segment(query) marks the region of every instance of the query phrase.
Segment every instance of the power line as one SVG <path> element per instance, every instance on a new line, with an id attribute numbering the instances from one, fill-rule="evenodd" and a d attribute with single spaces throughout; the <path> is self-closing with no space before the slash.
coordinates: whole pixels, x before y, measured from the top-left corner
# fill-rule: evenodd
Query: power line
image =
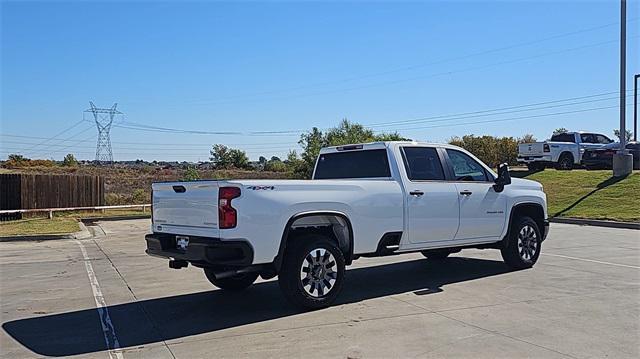
<path id="1" fill-rule="evenodd" d="M 552 35 L 538 39 L 490 49 L 464 55 L 447 58 L 424 63 L 401 67 L 389 70 L 337 80 L 297 86 L 284 89 L 263 91 L 232 96 L 224 98 L 220 101 L 203 101 L 195 100 L 188 103 L 224 103 L 230 101 L 252 97 L 290 92 L 309 88 L 320 87 L 334 84 L 357 81 L 363 79 L 382 76 L 394 73 L 413 70 L 424 67 L 436 65 L 449 62 L 462 60 L 470 58 L 527 46 L 588 32 L 599 30 L 617 25 L 620 22 L 613 22 L 583 29 Z M 638 18 L 628 19 L 628 22 L 636 21 Z"/>
<path id="2" fill-rule="evenodd" d="M 591 108 L 579 110 L 560 112 L 545 114 L 534 115 L 508 118 L 482 121 L 469 122 L 453 123 L 437 125 L 418 127 L 414 127 L 397 129 L 397 131 L 410 130 L 425 129 L 443 127 L 459 126 L 466 125 L 479 124 L 501 122 L 511 121 L 544 117 L 555 116 L 561 115 L 578 113 L 601 110 L 605 109 L 618 108 L 618 104 L 613 106 L 610 106 Z"/>
<path id="3" fill-rule="evenodd" d="M 619 100 L 618 96 L 568 103 L 564 103 L 553 105 L 515 110 L 496 112 L 495 110 L 489 113 L 482 113 L 487 111 L 478 111 L 469 113 L 469 115 L 449 115 L 428 117 L 417 119 L 402 121 L 396 121 L 392 123 L 373 125 L 366 125 L 374 128 L 381 127 L 385 127 L 398 125 L 433 122 L 444 122 L 462 119 L 492 116 L 503 114 L 516 113 L 530 111 L 535 111 L 547 109 L 585 104 L 604 101 Z M 550 101 L 546 103 L 556 103 L 559 101 Z M 520 108 L 524 106 L 514 106 L 513 108 Z M 628 95 L 625 97 L 632 97 L 632 95 Z"/>
<path id="4" fill-rule="evenodd" d="M 66 139 L 69 140 L 70 140 L 92 129 L 92 127 L 88 127 L 83 130 L 84 131 L 79 132 L 72 136 Z M 68 148 L 73 147 L 78 143 L 74 143 L 63 148 Z M 44 153 L 45 155 L 45 152 L 41 152 L 34 156 L 37 156 L 35 157 L 42 156 Z M 88 139 L 93 138 L 93 136 L 90 136 L 85 139 L 81 140 L 83 141 L 90 140 Z"/>
<path id="5" fill-rule="evenodd" d="M 427 117 L 409 120 L 383 122 L 367 125 L 365 126 L 380 127 L 394 125 L 408 125 L 418 123 L 430 122 L 451 121 L 463 119 L 483 117 L 509 113 L 528 111 L 534 111 L 562 106 L 568 106 L 594 102 L 610 100 L 615 98 L 604 98 L 598 99 L 597 97 L 604 96 L 618 92 L 606 92 L 597 94 L 553 100 L 513 106 L 453 114 Z M 298 145 L 291 142 L 280 142 L 278 143 L 264 143 L 234 144 L 241 146 L 261 146 L 250 148 L 253 150 L 268 150 L 287 149 Z M 50 145 L 50 147 L 57 147 L 64 146 L 59 150 L 75 147 L 80 143 L 89 142 L 89 138 L 86 139 L 73 141 L 74 143 L 67 145 Z M 165 146 L 169 145 L 176 146 L 212 146 L 209 144 L 177 143 L 173 144 L 161 143 L 160 145 Z M 43 139 L 52 139 L 41 137 L 5 134 L 0 134 L 0 136 L 19 138 Z M 455 125 L 456 126 L 477 123 L 482 123 L 509 120 L 513 119 L 502 119 L 500 120 L 495 120 L 476 122 L 467 122 L 452 124 L 446 124 L 445 126 Z M 569 101 L 574 101 L 581 99 L 593 99 L 585 101 L 575 102 L 551 106 L 532 108 L 526 108 L 547 104 L 556 104 Z M 66 139 L 55 139 L 55 141 L 64 142 L 71 142 L 73 138 L 91 129 L 90 127 Z M 526 118 L 531 118 L 568 113 L 575 113 L 572 111 L 559 113 L 519 117 L 514 119 Z M 154 145 L 159 143 L 119 142 L 114 143 L 131 144 L 139 146 Z M 444 126 L 429 126 L 431 127 L 420 127 L 416 128 L 412 127 L 398 128 L 399 131 L 425 128 L 442 127 Z M 161 128 L 161 131 L 176 131 L 181 132 L 185 130 L 177 129 Z M 149 148 L 123 147 L 123 149 L 151 149 Z M 291 145 L 280 147 L 278 146 L 268 147 L 269 145 L 284 144 Z M 503 110 L 509 110 L 512 109 L 522 109 L 524 110 L 515 111 L 497 112 Z M 163 147 L 157 150 L 176 150 L 183 151 L 183 149 L 167 149 Z M 152 125 L 144 130 L 155 131 Z M 593 109 L 588 109 L 586 111 L 602 109 L 602 107 Z M 30 146 L 33 143 L 23 143 Z M 578 110 L 579 113 L 584 110 Z"/>
<path id="6" fill-rule="evenodd" d="M 130 142 L 112 141 L 112 144 L 121 144 L 144 145 L 152 145 L 175 146 L 187 147 L 192 146 L 210 146 L 216 142 L 210 143 L 200 143 L 196 144 L 192 143 L 169 143 L 161 142 L 163 143 L 153 142 Z M 293 142 L 275 142 L 253 143 L 225 143 L 226 145 L 231 146 L 251 146 L 274 145 L 279 145 L 290 144 Z M 16 138 L 39 139 L 45 139 L 46 137 L 29 136 L 10 134 L 4 134 L 0 133 L 0 136 L 11 137 Z M 73 140 L 62 139 L 58 139 L 55 141 L 62 142 L 68 142 Z M 81 141 L 84 142 L 95 142 L 91 140 Z"/>
<path id="7" fill-rule="evenodd" d="M 435 73 L 380 82 L 370 84 L 330 90 L 311 92 L 304 94 L 266 98 L 260 101 L 271 100 L 286 100 L 294 98 L 299 98 L 337 93 L 346 92 L 363 89 L 397 84 L 412 81 L 461 73 L 480 70 L 493 67 L 526 61 L 543 57 L 556 55 L 600 46 L 610 44 L 618 43 L 618 40 L 610 40 L 554 51 L 513 59 L 455 70 L 437 72 Z M 202 104 L 222 104 L 234 102 L 235 101 L 210 101 Z M 627 37 L 630 38 L 637 38 L 638 36 Z M 245 99 L 243 102 L 247 102 Z"/>
<path id="8" fill-rule="evenodd" d="M 466 122 L 446 124 L 416 127 L 404 128 L 398 130 L 414 130 L 444 127 L 459 126 L 476 124 L 480 124 L 502 122 L 536 118 L 549 117 L 593 111 L 616 108 L 619 106 L 615 105 L 613 106 L 607 106 L 599 107 L 577 110 L 543 114 L 506 118 L 500 119 Z M 135 153 L 121 153 L 124 155 L 130 155 L 155 154 L 158 152 L 147 153 L 137 152 Z M 51 152 L 64 152 L 62 148 L 59 150 L 49 151 Z M 245 151 L 251 153 L 258 153 L 259 149 L 252 152 Z M 4 149 L 2 151 L 7 152 Z M 630 106 L 631 104 L 626 105 Z"/>
<path id="9" fill-rule="evenodd" d="M 122 147 L 118 146 L 118 149 L 133 150 L 145 150 L 168 151 L 173 151 L 171 152 L 180 151 L 198 151 L 198 149 L 190 148 L 181 148 L 151 147 Z M 250 148 L 256 150 L 281 149 L 289 148 L 292 146 L 276 146 L 270 147 Z M 5 143 L 10 143 L 18 145 L 28 145 L 32 144 L 20 141 L 2 141 Z M 201 150 L 207 151 L 211 149 L 212 144 L 208 144 L 200 147 Z M 58 147 L 69 148 L 63 144 L 50 144 L 49 147 Z M 87 149 L 92 148 L 85 146 L 75 146 L 76 148 Z"/>
<path id="10" fill-rule="evenodd" d="M 81 124 L 83 121 L 81 120 L 69 127 L 61 131 L 55 135 L 51 137 L 47 138 L 43 141 L 36 144 L 32 147 L 27 150 L 30 150 L 35 149 L 35 148 L 40 146 L 50 141 L 67 132 Z"/>
<path id="11" fill-rule="evenodd" d="M 373 124 L 363 124 L 368 127 L 384 127 L 407 123 L 450 121 L 454 120 L 488 116 L 502 114 L 529 111 L 533 111 L 551 108 L 575 105 L 617 99 L 617 97 L 613 97 L 600 99 L 594 99 L 596 97 L 600 97 L 616 93 L 618 92 L 606 92 L 598 94 L 554 100 L 514 106 L 454 114 L 428 117 L 408 120 L 381 122 Z M 145 127 L 139 128 L 130 126 L 125 128 L 147 131 L 152 131 L 176 133 L 203 134 L 219 134 L 208 131 L 200 131 L 161 127 L 142 125 Z M 262 131 L 242 132 L 234 132 L 235 135 L 279 134 L 298 135 L 309 130 L 297 129 L 293 130 Z M 564 104 L 558 103 L 592 98 L 588 100 Z M 558 104 L 543 107 L 531 108 L 527 108 L 546 104 Z M 503 110 L 515 110 L 511 111 L 496 112 Z"/>

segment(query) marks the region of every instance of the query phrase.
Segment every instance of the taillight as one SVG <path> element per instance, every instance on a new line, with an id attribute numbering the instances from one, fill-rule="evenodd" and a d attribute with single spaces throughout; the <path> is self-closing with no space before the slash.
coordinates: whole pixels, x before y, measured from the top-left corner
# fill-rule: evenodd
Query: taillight
<path id="1" fill-rule="evenodd" d="M 219 212 L 219 229 L 227 229 L 236 227 L 237 223 L 237 211 L 231 206 L 232 199 L 236 198 L 240 196 L 241 192 L 240 188 L 236 187 L 220 187 L 218 196 L 219 200 L 218 206 Z"/>
<path id="2" fill-rule="evenodd" d="M 543 147 L 543 151 L 546 152 L 550 152 L 550 146 L 548 144 L 544 144 Z"/>

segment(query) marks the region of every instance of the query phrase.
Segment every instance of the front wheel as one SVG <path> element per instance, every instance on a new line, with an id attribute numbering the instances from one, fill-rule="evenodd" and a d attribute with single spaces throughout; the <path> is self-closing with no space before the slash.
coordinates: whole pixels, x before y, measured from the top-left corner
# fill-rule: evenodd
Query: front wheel
<path id="1" fill-rule="evenodd" d="M 208 280 L 215 286 L 221 289 L 233 291 L 238 291 L 246 289 L 254 283 L 258 276 L 258 273 L 244 273 L 235 275 L 235 276 L 218 279 L 216 278 L 213 270 L 205 267 L 204 272 Z"/>
<path id="2" fill-rule="evenodd" d="M 326 307 L 332 304 L 338 296 L 344 280 L 345 270 L 345 261 L 341 250 L 336 246 L 335 242 L 322 235 L 316 234 L 308 235 L 294 238 L 286 250 L 284 259 L 279 276 L 279 285 L 286 298 L 294 305 L 308 309 L 317 309 Z"/>
<path id="3" fill-rule="evenodd" d="M 508 266 L 514 269 L 524 269 L 532 267 L 537 261 L 540 256 L 542 236 L 537 224 L 531 217 L 523 216 L 516 218 L 511 229 L 506 246 L 501 249 L 501 253 L 504 261 Z"/>

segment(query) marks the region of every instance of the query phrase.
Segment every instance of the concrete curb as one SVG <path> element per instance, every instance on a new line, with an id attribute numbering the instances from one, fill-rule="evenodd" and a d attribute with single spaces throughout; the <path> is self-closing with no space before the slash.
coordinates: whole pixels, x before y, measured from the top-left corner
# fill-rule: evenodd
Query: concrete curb
<path id="1" fill-rule="evenodd" d="M 625 222 L 602 220 L 594 220 L 590 219 L 572 218 L 559 217 L 555 218 L 550 218 L 549 221 L 553 223 L 573 224 L 580 225 L 584 225 L 606 227 L 612 228 L 631 229 L 640 230 L 640 223 L 636 222 Z"/>
<path id="2" fill-rule="evenodd" d="M 0 242 L 23 241 L 40 241 L 49 240 L 72 239 L 85 239 L 90 238 L 93 236 L 91 233 L 81 221 L 78 222 L 80 229 L 80 231 L 74 233 L 64 234 L 35 235 L 17 236 L 4 237 L 0 237 Z"/>

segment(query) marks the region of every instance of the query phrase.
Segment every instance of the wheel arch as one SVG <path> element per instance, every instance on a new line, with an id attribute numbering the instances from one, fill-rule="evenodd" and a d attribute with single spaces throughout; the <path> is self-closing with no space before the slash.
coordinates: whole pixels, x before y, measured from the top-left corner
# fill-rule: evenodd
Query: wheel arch
<path id="1" fill-rule="evenodd" d="M 514 205 L 510 212 L 507 232 L 503 240 L 504 244 L 508 243 L 508 240 L 512 233 L 513 226 L 514 224 L 514 220 L 520 216 L 528 216 L 533 219 L 536 223 L 540 231 L 544 231 L 545 219 L 545 214 L 543 206 L 539 203 L 533 202 L 523 202 Z"/>
<path id="2" fill-rule="evenodd" d="M 576 159 L 576 158 L 573 153 L 569 150 L 564 150 L 559 154 L 558 159 L 558 163 L 564 156 L 568 156 L 573 160 L 572 163 L 575 163 Z"/>
<path id="3" fill-rule="evenodd" d="M 273 263 L 277 272 L 280 271 L 288 241 L 292 240 L 296 237 L 292 235 L 294 231 L 298 232 L 298 229 L 293 229 L 294 225 L 297 221 L 311 217 L 336 218 L 341 219 L 337 222 L 343 221 L 346 232 L 338 233 L 332 232 L 334 238 L 337 242 L 338 246 L 342 251 L 347 265 L 352 264 L 354 249 L 353 228 L 350 220 L 345 213 L 337 211 L 314 211 L 298 213 L 290 217 L 286 224 L 282 234 L 278 252 Z M 303 233 L 313 232 L 317 232 L 317 228 L 312 226 L 306 227 L 302 226 L 299 231 Z"/>

